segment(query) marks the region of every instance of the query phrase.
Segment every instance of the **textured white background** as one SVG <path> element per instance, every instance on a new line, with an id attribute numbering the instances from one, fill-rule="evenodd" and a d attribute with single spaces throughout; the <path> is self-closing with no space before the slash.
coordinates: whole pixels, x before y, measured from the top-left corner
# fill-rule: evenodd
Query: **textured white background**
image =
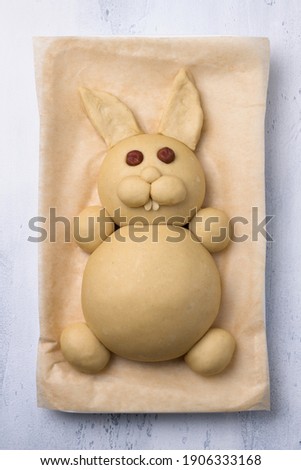
<path id="1" fill-rule="evenodd" d="M 0 256 L 1 275 L 0 282 L 1 307 L 0 314 L 0 449 L 162 449 L 301 449 L 301 335 L 300 331 L 301 253 L 300 243 L 301 147 L 301 1 L 295 0 L 37 0 L 0 0 L 0 155 L 1 159 L 0 180 L 1 229 Z M 268 244 L 266 288 L 268 344 L 270 359 L 272 412 L 247 412 L 226 414 L 138 415 L 90 415 L 68 414 L 36 408 L 35 367 L 38 334 L 37 275 L 37 246 L 28 242 L 28 220 L 37 214 L 39 124 L 34 80 L 32 35 L 84 35 L 88 36 L 111 35 L 238 35 L 269 36 L 272 52 L 266 124 L 266 172 L 267 212 L 276 216 L 270 228 L 275 241 Z"/>

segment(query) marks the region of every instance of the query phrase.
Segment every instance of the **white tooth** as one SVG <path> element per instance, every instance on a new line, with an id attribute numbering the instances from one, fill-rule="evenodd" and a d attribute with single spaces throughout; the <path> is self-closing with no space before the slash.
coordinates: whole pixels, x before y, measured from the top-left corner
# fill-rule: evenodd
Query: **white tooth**
<path id="1" fill-rule="evenodd" d="M 160 208 L 159 204 L 155 201 L 153 199 L 152 203 L 152 207 L 154 211 L 160 210 L 158 209 Z"/>
<path id="2" fill-rule="evenodd" d="M 150 211 L 152 208 L 152 201 L 150 198 L 148 201 L 144 206 L 144 207 L 146 211 Z"/>

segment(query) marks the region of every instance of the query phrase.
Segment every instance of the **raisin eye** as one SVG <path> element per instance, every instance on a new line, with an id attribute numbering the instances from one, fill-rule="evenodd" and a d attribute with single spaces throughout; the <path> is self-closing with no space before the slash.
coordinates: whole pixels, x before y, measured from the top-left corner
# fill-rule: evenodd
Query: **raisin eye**
<path id="1" fill-rule="evenodd" d="M 126 158 L 126 163 L 131 166 L 135 166 L 140 164 L 143 160 L 144 157 L 142 152 L 138 150 L 133 150 L 129 152 L 128 151 Z"/>
<path id="2" fill-rule="evenodd" d="M 161 148 L 157 153 L 157 155 L 158 159 L 164 163 L 168 164 L 173 162 L 175 159 L 175 155 L 174 151 L 171 148 L 167 147 L 163 147 L 165 148 Z"/>

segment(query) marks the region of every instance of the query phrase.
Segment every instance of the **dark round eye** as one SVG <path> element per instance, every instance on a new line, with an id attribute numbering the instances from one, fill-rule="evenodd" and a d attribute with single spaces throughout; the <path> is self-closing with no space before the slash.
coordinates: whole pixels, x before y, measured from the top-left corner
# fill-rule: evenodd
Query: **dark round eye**
<path id="1" fill-rule="evenodd" d="M 157 153 L 157 155 L 158 159 L 164 163 L 168 164 L 173 162 L 175 159 L 175 155 L 174 151 L 171 148 L 167 147 L 163 147 L 165 148 L 161 148 Z"/>
<path id="2" fill-rule="evenodd" d="M 126 163 L 131 166 L 135 166 L 140 164 L 143 161 L 144 157 L 142 152 L 138 150 L 133 150 L 129 152 L 128 151 L 126 158 Z"/>

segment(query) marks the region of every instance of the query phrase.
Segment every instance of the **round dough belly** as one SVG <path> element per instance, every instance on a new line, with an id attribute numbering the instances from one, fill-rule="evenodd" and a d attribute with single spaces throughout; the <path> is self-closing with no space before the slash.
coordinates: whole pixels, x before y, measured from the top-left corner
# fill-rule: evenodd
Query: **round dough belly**
<path id="1" fill-rule="evenodd" d="M 111 351 L 125 358 L 141 361 L 162 361 L 175 358 L 184 354 L 204 335 L 215 319 L 219 309 L 221 293 L 219 273 L 213 259 L 207 250 L 191 238 L 191 232 L 181 227 L 157 226 L 145 226 L 139 233 L 129 226 L 123 227 L 114 233 L 96 249 L 89 259 L 83 276 L 82 298 L 83 312 L 88 325 L 101 342 Z"/>

